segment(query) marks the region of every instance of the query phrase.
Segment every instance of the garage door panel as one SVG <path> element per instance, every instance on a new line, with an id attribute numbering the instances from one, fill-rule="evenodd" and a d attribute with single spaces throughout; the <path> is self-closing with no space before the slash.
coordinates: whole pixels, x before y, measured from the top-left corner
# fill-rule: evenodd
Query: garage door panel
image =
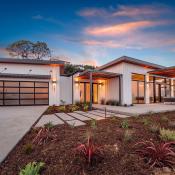
<path id="1" fill-rule="evenodd" d="M 4 100 L 4 105 L 19 105 L 19 100 Z"/>
<path id="2" fill-rule="evenodd" d="M 35 102 L 35 104 L 39 104 L 37 105 L 41 104 L 45 105 L 48 104 L 48 99 L 36 99 Z"/>
<path id="3" fill-rule="evenodd" d="M 34 94 L 20 94 L 20 99 L 34 99 Z"/>
<path id="4" fill-rule="evenodd" d="M 19 99 L 19 94 L 12 94 L 8 93 L 7 95 L 5 92 L 4 97 L 4 99 Z"/>
<path id="5" fill-rule="evenodd" d="M 4 92 L 11 93 L 19 93 L 19 88 L 16 87 L 12 88 L 8 88 L 10 87 L 6 88 L 5 86 L 4 91 Z"/>
<path id="6" fill-rule="evenodd" d="M 5 87 L 19 87 L 19 82 L 9 81 L 5 81 L 4 84 Z"/>
<path id="7" fill-rule="evenodd" d="M 34 93 L 34 88 L 20 88 L 20 93 Z"/>
<path id="8" fill-rule="evenodd" d="M 20 104 L 23 105 L 34 105 L 34 100 L 20 100 Z"/>
<path id="9" fill-rule="evenodd" d="M 0 81 L 0 103 L 1 107 L 3 105 L 48 105 L 49 103 L 49 83 L 47 82 L 36 82 L 18 81 Z"/>
<path id="10" fill-rule="evenodd" d="M 34 82 L 20 82 L 20 87 L 34 87 Z"/>

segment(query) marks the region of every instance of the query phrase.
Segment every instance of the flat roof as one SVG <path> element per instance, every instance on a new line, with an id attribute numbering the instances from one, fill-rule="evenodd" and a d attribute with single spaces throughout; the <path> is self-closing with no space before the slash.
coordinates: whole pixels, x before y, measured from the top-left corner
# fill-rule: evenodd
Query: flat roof
<path id="1" fill-rule="evenodd" d="M 29 74 L 18 74 L 4 73 L 0 73 L 0 79 L 1 77 L 5 78 L 3 77 L 8 78 L 22 78 L 37 79 L 50 79 L 51 77 L 51 75 L 43 75 Z"/>
<path id="2" fill-rule="evenodd" d="M 103 79 L 107 79 L 114 78 L 121 75 L 121 74 L 109 72 L 97 70 L 85 70 L 84 72 L 80 73 L 78 77 L 82 79 L 89 79 L 90 77 L 90 73 L 92 73 L 92 76 L 93 80 Z"/>
<path id="3" fill-rule="evenodd" d="M 165 68 L 152 71 L 149 72 L 150 74 L 155 75 L 168 77 L 173 78 L 175 78 L 175 66 L 171 67 L 167 67 Z"/>
<path id="4" fill-rule="evenodd" d="M 11 58 L 0 58 L 0 63 L 4 63 L 17 64 L 29 64 L 44 65 L 48 65 L 52 64 L 57 65 L 64 65 L 65 63 L 65 61 L 59 60 L 45 60 L 31 59 L 27 59 Z"/>
<path id="5" fill-rule="evenodd" d="M 118 64 L 122 62 L 124 62 L 132 64 L 137 65 L 148 68 L 158 69 L 165 68 L 165 66 L 163 66 L 156 64 L 145 61 L 130 57 L 126 56 L 122 56 L 122 57 L 116 59 L 112 61 L 97 68 L 97 70 L 103 70 L 114 65 Z"/>

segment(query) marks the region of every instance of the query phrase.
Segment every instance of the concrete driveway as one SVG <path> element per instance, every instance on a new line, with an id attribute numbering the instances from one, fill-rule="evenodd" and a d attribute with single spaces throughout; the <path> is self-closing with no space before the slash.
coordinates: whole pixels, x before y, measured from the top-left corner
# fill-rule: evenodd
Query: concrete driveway
<path id="1" fill-rule="evenodd" d="M 9 107 L 0 107 L 0 162 L 2 162 L 8 154 L 14 147 L 19 141 L 26 133 L 31 127 L 34 123 L 41 115 L 47 108 L 47 106 L 11 106 Z"/>

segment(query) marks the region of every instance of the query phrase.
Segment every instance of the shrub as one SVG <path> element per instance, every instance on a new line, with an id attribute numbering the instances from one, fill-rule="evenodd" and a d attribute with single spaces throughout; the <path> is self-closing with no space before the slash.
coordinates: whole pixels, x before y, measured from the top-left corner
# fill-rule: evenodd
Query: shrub
<path id="1" fill-rule="evenodd" d="M 80 107 L 76 105 L 72 105 L 71 110 L 72 112 L 76 111 L 80 109 Z"/>
<path id="2" fill-rule="evenodd" d="M 129 125 L 127 120 L 123 120 L 121 123 L 121 127 L 124 129 L 130 128 L 129 127 Z"/>
<path id="3" fill-rule="evenodd" d="M 129 130 L 125 130 L 123 139 L 124 139 L 125 142 L 130 142 L 133 138 L 133 131 Z"/>
<path id="4" fill-rule="evenodd" d="M 21 169 L 19 175 L 39 175 L 40 170 L 44 167 L 44 163 L 43 162 L 35 163 L 37 162 L 33 162 L 28 164 L 24 167 L 26 168 Z"/>
<path id="5" fill-rule="evenodd" d="M 88 103 L 84 103 L 83 108 L 84 111 L 88 111 L 89 107 L 89 104 Z"/>
<path id="6" fill-rule="evenodd" d="M 27 153 L 27 155 L 32 153 L 33 149 L 33 145 L 30 143 L 26 144 L 24 147 L 24 151 L 26 155 Z"/>
<path id="7" fill-rule="evenodd" d="M 96 129 L 97 127 L 97 121 L 94 119 L 93 118 L 90 122 L 90 124 L 91 128 Z"/>
<path id="8" fill-rule="evenodd" d="M 159 131 L 160 126 L 158 125 L 152 124 L 149 129 L 151 129 L 149 130 L 153 133 L 158 133 Z"/>
<path id="9" fill-rule="evenodd" d="M 119 102 L 115 100 L 108 100 L 106 103 L 106 105 L 117 106 L 119 105 Z"/>
<path id="10" fill-rule="evenodd" d="M 162 128 L 162 129 L 159 130 L 160 134 L 160 138 L 164 141 L 175 141 L 175 131 L 167 129 Z"/>
<path id="11" fill-rule="evenodd" d="M 35 138 L 33 139 L 32 144 L 42 145 L 45 144 L 50 140 L 51 141 L 55 140 L 57 136 L 50 132 L 50 130 L 46 128 L 41 128 L 38 132 Z"/>
<path id="12" fill-rule="evenodd" d="M 142 121 L 145 126 L 148 126 L 150 123 L 149 119 L 145 118 L 144 117 Z"/>
<path id="13" fill-rule="evenodd" d="M 175 143 L 175 142 L 162 143 L 156 144 L 150 141 L 142 141 L 144 142 L 139 142 L 135 145 L 136 149 L 136 153 L 142 157 L 151 167 L 162 167 L 167 166 L 172 167 L 170 166 L 175 165 L 175 153 L 173 147 L 173 146 Z"/>
<path id="14" fill-rule="evenodd" d="M 160 118 L 160 121 L 163 122 L 168 122 L 168 117 L 164 116 Z"/>
<path id="15" fill-rule="evenodd" d="M 101 104 L 104 105 L 105 103 L 105 99 L 101 99 Z"/>
<path id="16" fill-rule="evenodd" d="M 175 129 L 175 121 L 170 121 L 169 123 L 168 121 L 168 126 L 173 129 Z"/>
<path id="17" fill-rule="evenodd" d="M 59 106 L 59 111 L 64 112 L 66 111 L 66 106 L 62 105 L 64 106 Z"/>
<path id="18" fill-rule="evenodd" d="M 87 141 L 88 142 L 84 144 L 80 144 L 76 149 L 76 153 L 77 153 L 85 159 L 88 164 L 89 165 L 93 165 L 91 164 L 95 163 L 98 158 L 102 157 L 102 149 L 98 146 L 97 146 L 94 144 L 92 136 L 89 134 L 88 133 Z"/>
<path id="19" fill-rule="evenodd" d="M 54 127 L 53 123 L 50 121 L 48 123 L 44 124 L 44 127 L 48 129 L 50 129 Z"/>

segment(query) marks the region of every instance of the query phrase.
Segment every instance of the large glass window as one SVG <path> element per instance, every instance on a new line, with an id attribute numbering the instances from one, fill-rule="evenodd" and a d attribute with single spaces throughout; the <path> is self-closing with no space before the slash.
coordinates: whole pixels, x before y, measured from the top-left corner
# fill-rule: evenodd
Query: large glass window
<path id="1" fill-rule="evenodd" d="M 145 101 L 145 76 L 140 74 L 132 74 L 132 102 L 136 104 L 137 103 L 144 103 Z"/>

